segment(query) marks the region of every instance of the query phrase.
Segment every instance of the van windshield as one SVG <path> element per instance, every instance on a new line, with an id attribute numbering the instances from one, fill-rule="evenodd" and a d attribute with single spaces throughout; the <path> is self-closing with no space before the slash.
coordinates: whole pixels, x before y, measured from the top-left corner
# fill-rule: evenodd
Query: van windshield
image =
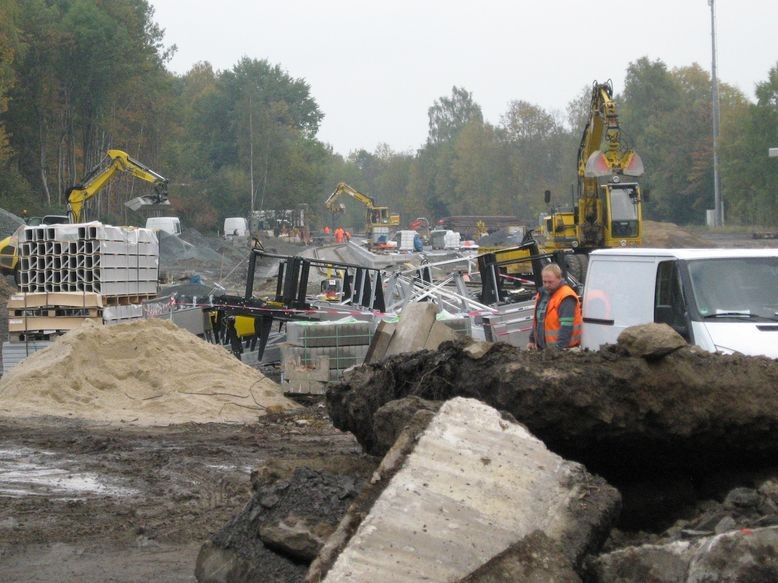
<path id="1" fill-rule="evenodd" d="M 778 320 L 778 257 L 749 257 L 718 259 L 694 260 L 688 262 L 688 271 L 692 286 L 692 295 L 698 311 L 703 318 L 710 319 L 739 320 L 743 319 Z"/>

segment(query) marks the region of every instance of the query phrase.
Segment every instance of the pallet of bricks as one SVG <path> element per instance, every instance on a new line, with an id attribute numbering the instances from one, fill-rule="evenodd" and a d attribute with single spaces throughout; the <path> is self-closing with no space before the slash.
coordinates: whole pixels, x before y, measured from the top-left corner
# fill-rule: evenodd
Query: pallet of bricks
<path id="1" fill-rule="evenodd" d="M 9 328 L 9 354 L 20 352 L 13 344 L 24 343 L 26 354 L 32 341 L 36 347 L 44 347 L 57 336 L 77 327 L 87 320 L 110 324 L 142 317 L 142 301 L 155 296 L 157 292 L 159 249 L 156 235 L 148 229 L 110 226 L 95 222 L 82 224 L 44 225 L 25 228 L 20 237 L 19 250 L 20 269 L 19 278 L 19 293 L 12 295 L 8 300 Z"/>
<path id="2" fill-rule="evenodd" d="M 340 379 L 345 369 L 363 363 L 374 331 L 372 322 L 347 318 L 342 320 L 314 322 L 299 322 L 293 321 L 287 323 L 287 342 L 281 345 L 281 354 L 283 373 L 282 386 L 286 392 L 295 393 L 321 394 L 325 392 L 327 382 Z"/>

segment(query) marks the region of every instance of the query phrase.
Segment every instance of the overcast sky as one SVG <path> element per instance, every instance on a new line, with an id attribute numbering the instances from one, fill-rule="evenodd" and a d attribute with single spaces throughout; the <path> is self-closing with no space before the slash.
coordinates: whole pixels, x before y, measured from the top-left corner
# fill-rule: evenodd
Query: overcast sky
<path id="1" fill-rule="evenodd" d="M 485 0 L 466 2 L 458 0 L 325 0 L 149 0 L 155 9 L 155 19 L 165 31 L 165 44 L 179 47 L 168 68 L 181 75 L 198 61 L 208 61 L 218 70 L 229 69 L 243 56 L 277 63 L 292 76 L 305 79 L 325 116 L 318 137 L 343 155 L 361 147 L 371 151 L 382 142 L 398 151 L 414 151 L 426 141 L 428 125 L 427 110 L 439 97 L 450 95 L 453 84 L 468 89 L 481 106 L 488 122 L 497 123 L 511 100 L 523 99 L 551 111 L 564 112 L 566 104 L 594 81 L 613 80 L 615 92 L 622 92 L 627 64 L 643 56 L 664 61 L 670 68 L 698 63 L 709 71 L 711 63 L 710 9 L 707 0 L 627 0 L 615 3 L 586 0 Z M 778 0 L 716 0 L 718 72 L 719 80 L 736 86 L 753 100 L 755 84 L 766 80 L 769 69 L 778 62 Z"/>

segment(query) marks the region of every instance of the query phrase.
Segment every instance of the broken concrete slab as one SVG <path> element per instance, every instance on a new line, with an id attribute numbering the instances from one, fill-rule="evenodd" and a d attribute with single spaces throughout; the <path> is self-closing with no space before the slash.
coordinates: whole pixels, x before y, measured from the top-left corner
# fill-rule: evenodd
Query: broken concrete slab
<path id="1" fill-rule="evenodd" d="M 651 581 L 657 583 L 701 583 L 707 581 L 778 581 L 778 526 L 755 529 L 743 529 L 691 541 L 678 541 L 664 545 L 647 545 L 623 549 L 597 557 L 590 564 L 590 573 L 593 581 L 600 583 L 612 583 L 628 581 Z"/>
<path id="2" fill-rule="evenodd" d="M 438 309 L 436 305 L 430 302 L 418 302 L 408 304 L 401 312 L 399 321 L 385 354 L 386 357 L 404 353 L 413 352 L 423 349 L 435 320 Z"/>
<path id="3" fill-rule="evenodd" d="M 423 348 L 427 350 L 436 350 L 444 341 L 455 341 L 464 337 L 441 321 L 435 321 L 429 332 L 429 334 Z"/>
<path id="4" fill-rule="evenodd" d="M 660 358 L 680 348 L 688 346 L 687 342 L 678 333 L 665 323 L 650 323 L 642 325 L 628 327 L 619 334 L 617 341 L 631 356 L 642 357 L 650 360 Z"/>
<path id="5" fill-rule="evenodd" d="M 383 361 L 396 328 L 396 324 L 383 321 L 380 321 L 369 346 L 367 354 L 365 358 L 365 363 L 373 363 Z"/>
<path id="6" fill-rule="evenodd" d="M 419 411 L 385 456 L 367 489 L 360 494 L 309 570 L 306 581 L 353 582 L 453 581 L 461 579 L 496 555 L 539 530 L 559 545 L 570 567 L 576 566 L 585 554 L 599 546 L 616 517 L 619 505 L 618 492 L 580 466 L 552 453 L 522 426 L 508 420 L 498 411 L 474 399 L 455 398 L 444 403 L 438 412 Z"/>

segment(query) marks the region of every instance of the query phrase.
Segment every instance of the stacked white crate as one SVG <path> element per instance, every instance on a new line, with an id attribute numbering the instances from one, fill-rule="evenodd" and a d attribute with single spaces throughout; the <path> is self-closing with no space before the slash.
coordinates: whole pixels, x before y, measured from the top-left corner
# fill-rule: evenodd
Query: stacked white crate
<path id="1" fill-rule="evenodd" d="M 149 229 L 110 226 L 97 222 L 78 224 L 43 225 L 25 228 L 20 235 L 19 251 L 20 265 L 20 297 L 15 298 L 13 307 L 21 318 L 9 319 L 9 331 L 14 332 L 47 331 L 63 331 L 77 325 L 72 316 L 100 316 L 106 323 L 142 317 L 141 301 L 156 295 L 159 259 L 159 245 L 155 234 Z M 84 314 L 72 312 L 75 307 L 98 309 Z"/>

